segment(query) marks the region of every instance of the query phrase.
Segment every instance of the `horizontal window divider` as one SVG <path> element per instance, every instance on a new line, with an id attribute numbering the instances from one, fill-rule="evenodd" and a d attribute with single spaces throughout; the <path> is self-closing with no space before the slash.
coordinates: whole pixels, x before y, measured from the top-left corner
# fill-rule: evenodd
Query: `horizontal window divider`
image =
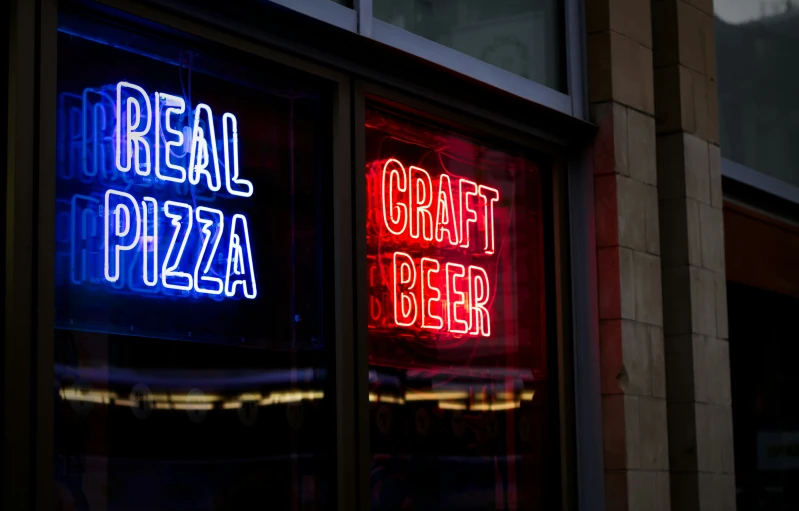
<path id="1" fill-rule="evenodd" d="M 794 203 L 799 204 L 799 188 L 784 181 L 753 169 L 747 166 L 726 158 L 722 158 L 722 176 L 752 187 L 780 198 Z"/>
<path id="2" fill-rule="evenodd" d="M 372 19 L 372 39 L 401 50 L 498 88 L 524 99 L 537 103 L 568 115 L 573 115 L 572 101 L 570 96 L 528 79 L 499 68 L 463 53 L 429 40 L 423 37 L 377 19 Z"/>
<path id="3" fill-rule="evenodd" d="M 353 32 L 358 32 L 358 18 L 355 10 L 330 0 L 269 0 L 273 3 L 293 10 L 311 17 L 313 17 L 331 24 L 337 27 Z"/>

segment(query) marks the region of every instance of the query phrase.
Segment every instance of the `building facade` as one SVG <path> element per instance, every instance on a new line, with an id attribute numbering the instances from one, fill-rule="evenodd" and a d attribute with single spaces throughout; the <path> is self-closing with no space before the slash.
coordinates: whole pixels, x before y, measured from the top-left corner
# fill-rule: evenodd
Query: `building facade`
<path id="1" fill-rule="evenodd" d="M 787 510 L 799 507 L 797 432 L 792 314 L 799 298 L 796 149 L 789 138 L 797 123 L 791 64 L 797 19 L 791 3 L 698 0 L 261 0 L 12 0 L 7 4 L 6 180 L 3 215 L 2 490 L 3 509 L 237 509 L 257 504 L 273 510 L 372 509 Z"/>

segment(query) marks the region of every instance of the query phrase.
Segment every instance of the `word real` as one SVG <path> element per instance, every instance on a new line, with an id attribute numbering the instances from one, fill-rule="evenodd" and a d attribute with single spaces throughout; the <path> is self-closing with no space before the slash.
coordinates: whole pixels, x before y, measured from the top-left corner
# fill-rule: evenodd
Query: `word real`
<path id="1" fill-rule="evenodd" d="M 239 167 L 237 118 L 229 112 L 216 119 L 209 105 L 201 103 L 188 116 L 186 102 L 182 97 L 160 92 L 149 94 L 140 86 L 120 81 L 113 89 L 86 90 L 79 102 L 73 101 L 65 114 L 69 126 L 66 152 L 68 156 L 79 154 L 78 172 L 74 172 L 75 158 L 69 157 L 61 176 L 65 180 L 77 174 L 82 182 L 103 186 L 106 191 L 74 195 L 71 202 L 70 241 L 70 264 L 73 283 L 96 282 L 96 263 L 102 264 L 102 279 L 117 289 L 124 287 L 134 291 L 176 295 L 199 294 L 253 299 L 258 295 L 247 217 L 241 214 L 228 215 L 214 204 L 218 199 L 250 198 L 254 190 L 251 182 L 240 177 Z"/>
<path id="2" fill-rule="evenodd" d="M 494 206 L 499 200 L 498 190 L 464 178 L 455 178 L 443 173 L 434 180 L 426 170 L 412 165 L 406 169 L 399 160 L 390 159 L 383 165 L 380 177 L 379 198 L 383 226 L 390 235 L 389 246 L 406 245 L 406 249 L 393 251 L 389 264 L 391 288 L 390 298 L 394 324 L 403 327 L 413 327 L 461 335 L 489 337 L 491 333 L 491 318 L 489 308 L 490 284 L 487 272 L 480 266 L 449 262 L 426 256 L 418 257 L 419 253 L 436 246 L 453 250 L 461 257 L 466 254 L 489 256 L 495 252 Z"/>

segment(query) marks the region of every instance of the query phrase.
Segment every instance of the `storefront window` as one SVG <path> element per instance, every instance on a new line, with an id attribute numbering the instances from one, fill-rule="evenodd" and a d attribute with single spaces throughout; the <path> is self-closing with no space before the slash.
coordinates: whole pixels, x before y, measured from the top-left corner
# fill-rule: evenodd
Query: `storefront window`
<path id="1" fill-rule="evenodd" d="M 331 164 L 329 95 L 325 83 L 299 73 L 204 43 L 175 43 L 62 14 L 58 40 L 58 125 L 55 374 L 55 474 L 57 503 L 65 509 L 241 509 L 262 501 L 277 509 L 329 509 L 335 501 L 332 471 L 335 438 L 328 308 L 327 206 Z"/>
<path id="2" fill-rule="evenodd" d="M 787 511 L 795 508 L 799 498 L 799 409 L 796 405 L 795 390 L 799 384 L 799 377 L 794 362 L 799 356 L 799 345 L 793 341 L 797 335 L 795 316 L 799 302 L 799 298 L 729 281 L 728 294 L 730 325 L 730 364 L 732 386 L 735 469 L 737 492 L 737 509 L 744 511 Z"/>
<path id="3" fill-rule="evenodd" d="M 565 84 L 563 67 L 564 27 L 561 0 L 374 0 L 374 14 L 376 18 L 521 76 L 561 91 L 565 91 Z"/>
<path id="4" fill-rule="evenodd" d="M 547 312 L 545 175 L 537 164 L 519 153 L 506 152 L 403 116 L 375 108 L 368 110 L 366 122 L 368 326 L 372 509 L 554 509 L 559 494 L 558 441 L 551 360 L 547 352 Z"/>
<path id="5" fill-rule="evenodd" d="M 721 152 L 725 158 L 795 186 L 799 186 L 799 123 L 799 70 L 793 65 L 799 46 L 799 5 L 796 1 L 774 0 L 748 1 L 732 0 L 716 0 L 714 4 L 716 19 L 715 29 L 717 54 L 719 113 Z"/>

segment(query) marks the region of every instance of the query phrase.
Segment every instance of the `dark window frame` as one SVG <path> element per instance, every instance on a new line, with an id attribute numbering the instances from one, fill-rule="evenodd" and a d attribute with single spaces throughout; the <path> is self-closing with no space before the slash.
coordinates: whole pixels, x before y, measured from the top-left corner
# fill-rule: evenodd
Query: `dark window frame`
<path id="1" fill-rule="evenodd" d="M 291 55 L 250 36 L 201 23 L 132 0 L 64 1 L 102 16 L 113 16 L 113 9 L 154 23 L 325 78 L 335 85 L 333 122 L 333 252 L 335 277 L 333 286 L 336 392 L 337 508 L 368 510 L 368 392 L 366 347 L 364 193 L 357 170 L 363 168 L 363 120 L 366 101 L 386 101 L 418 110 L 489 139 L 496 138 L 551 157 L 551 194 L 553 253 L 552 318 L 558 369 L 559 418 L 563 508 L 596 507 L 604 493 L 599 410 L 596 299 L 591 297 L 596 281 L 591 223 L 592 173 L 585 144 L 595 128 L 579 120 L 515 98 L 502 98 L 493 110 L 474 106 L 457 94 L 449 98 L 446 86 L 405 82 L 380 69 L 375 75 L 361 67 L 318 64 L 318 55 Z M 23 293 L 14 317 L 6 309 L 5 380 L 3 407 L 3 470 L 15 491 L 4 491 L 2 499 L 9 509 L 52 509 L 53 383 L 54 223 L 56 114 L 56 77 L 58 0 L 14 0 L 9 57 L 18 59 L 10 77 L 20 100 L 10 112 L 9 127 L 8 142 L 17 158 L 10 162 L 7 197 L 8 229 L 16 235 L 7 250 L 6 284 Z M 391 58 L 394 50 L 369 48 L 373 54 Z"/>

